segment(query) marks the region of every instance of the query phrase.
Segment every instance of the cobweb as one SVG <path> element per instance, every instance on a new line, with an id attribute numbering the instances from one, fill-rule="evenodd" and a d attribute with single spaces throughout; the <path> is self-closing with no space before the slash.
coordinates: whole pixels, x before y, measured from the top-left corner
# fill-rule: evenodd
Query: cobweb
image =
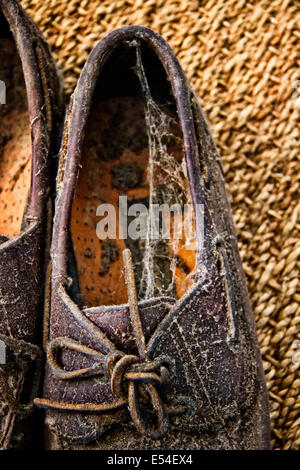
<path id="1" fill-rule="evenodd" d="M 142 263 L 142 274 L 139 283 L 139 299 L 148 299 L 161 296 L 172 296 L 177 298 L 175 280 L 176 267 L 180 261 L 177 254 L 180 247 L 180 238 L 174 236 L 169 239 L 163 239 L 165 227 L 162 217 L 159 226 L 159 238 L 153 239 L 151 228 L 151 222 L 156 205 L 166 204 L 170 207 L 176 208 L 183 214 L 184 204 L 191 204 L 191 198 L 187 181 L 184 155 L 181 135 L 178 131 L 178 122 L 167 109 L 167 107 L 157 103 L 152 97 L 142 60 L 140 46 L 136 47 L 136 73 L 140 82 L 145 101 L 145 120 L 148 137 L 149 155 L 147 174 L 149 189 L 149 203 L 146 234 L 144 245 Z M 176 222 L 177 231 L 182 229 L 182 219 L 180 215 L 180 223 Z M 171 232 L 174 227 L 174 221 L 177 215 L 173 215 L 170 226 Z"/>

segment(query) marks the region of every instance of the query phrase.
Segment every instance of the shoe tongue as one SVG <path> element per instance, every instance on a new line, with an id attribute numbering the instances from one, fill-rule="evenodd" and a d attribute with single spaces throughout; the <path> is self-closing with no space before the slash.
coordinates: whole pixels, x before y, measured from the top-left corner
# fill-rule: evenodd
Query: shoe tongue
<path id="1" fill-rule="evenodd" d="M 129 307 L 127 303 L 126 305 L 108 306 L 95 307 L 84 310 L 85 315 L 96 325 L 102 330 L 115 345 L 118 349 L 126 353 L 137 353 L 136 344 L 131 325 Z M 138 304 L 142 326 L 146 342 L 148 342 L 150 338 L 162 320 L 169 312 L 176 300 L 168 297 L 160 297 L 141 302 Z"/>

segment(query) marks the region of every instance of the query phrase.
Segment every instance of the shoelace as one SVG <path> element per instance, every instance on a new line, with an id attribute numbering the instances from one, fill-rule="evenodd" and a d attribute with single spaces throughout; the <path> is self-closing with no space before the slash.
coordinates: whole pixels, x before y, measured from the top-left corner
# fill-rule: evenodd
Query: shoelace
<path id="1" fill-rule="evenodd" d="M 159 394 L 158 388 L 167 381 L 169 373 L 167 366 L 163 359 L 151 360 L 148 356 L 138 306 L 132 261 L 130 250 L 124 249 L 123 254 L 131 323 L 139 355 L 127 355 L 116 349 L 106 337 L 105 345 L 109 352 L 104 355 L 93 349 L 83 345 L 76 340 L 66 337 L 59 337 L 54 339 L 48 344 L 47 351 L 48 362 L 55 377 L 61 380 L 69 380 L 101 375 L 110 377 L 111 392 L 117 397 L 116 401 L 97 404 L 89 403 L 79 404 L 56 402 L 46 399 L 34 399 L 35 404 L 39 407 L 65 411 L 109 413 L 128 405 L 131 418 L 137 430 L 142 434 L 156 440 L 167 432 L 169 425 L 169 414 L 179 414 L 185 412 L 185 407 L 167 408 Z M 95 361 L 93 365 L 86 368 L 68 371 L 64 370 L 56 360 L 58 350 L 63 348 L 86 355 Z M 145 401 L 150 399 L 154 411 L 157 417 L 157 429 L 147 428 L 142 416 L 140 405 L 140 398 Z M 123 387 L 126 382 L 127 390 Z M 102 339 L 104 334 L 100 332 Z"/>

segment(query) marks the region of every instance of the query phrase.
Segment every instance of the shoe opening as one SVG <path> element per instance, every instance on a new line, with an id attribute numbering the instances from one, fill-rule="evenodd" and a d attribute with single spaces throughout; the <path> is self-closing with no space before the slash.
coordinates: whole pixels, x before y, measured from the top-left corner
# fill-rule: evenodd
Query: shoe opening
<path id="1" fill-rule="evenodd" d="M 0 235 L 11 237 L 19 234 L 22 229 L 23 216 L 26 208 L 31 179 L 31 140 L 26 91 L 21 61 L 11 32 L 8 23 L 3 14 L 0 14 Z"/>
<path id="2" fill-rule="evenodd" d="M 88 307 L 127 303 L 127 293 L 124 276 L 122 250 L 129 248 L 132 255 L 138 298 L 142 300 L 164 296 L 180 298 L 192 284 L 195 269 L 196 255 L 194 231 L 195 225 L 193 209 L 185 165 L 182 134 L 177 114 L 175 101 L 165 69 L 154 51 L 142 41 L 133 40 L 124 42 L 113 52 L 102 70 L 94 92 L 83 144 L 81 166 L 72 209 L 71 232 L 81 299 L 81 303 Z"/>

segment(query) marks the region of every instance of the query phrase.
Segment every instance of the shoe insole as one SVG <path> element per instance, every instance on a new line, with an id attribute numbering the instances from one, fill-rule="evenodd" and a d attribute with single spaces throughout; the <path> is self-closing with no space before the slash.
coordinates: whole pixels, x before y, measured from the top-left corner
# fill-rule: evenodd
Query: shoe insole
<path id="1" fill-rule="evenodd" d="M 6 104 L 0 104 L 0 234 L 10 238 L 20 233 L 22 225 L 23 217 L 26 207 L 31 181 L 31 140 L 26 92 L 23 75 L 22 66 L 14 43 L 12 40 L 0 38 L 0 80 L 5 84 L 6 92 Z"/>
<path id="2" fill-rule="evenodd" d="M 125 238 L 122 224 L 119 220 L 119 196 L 127 196 L 127 210 L 134 204 L 142 204 L 149 209 L 150 199 L 153 204 L 178 204 L 182 208 L 185 203 L 191 203 L 188 183 L 184 170 L 184 156 L 180 128 L 176 120 L 167 109 L 157 108 L 155 112 L 159 114 L 155 119 L 161 119 L 157 132 L 153 129 L 149 131 L 151 120 L 147 114 L 147 104 L 143 98 L 129 97 L 121 97 L 101 102 L 92 110 L 87 124 L 79 176 L 72 208 L 71 230 L 79 283 L 83 304 L 88 307 L 127 303 L 127 292 L 124 277 L 122 251 L 126 248 L 131 248 L 139 300 L 162 296 L 170 296 L 180 298 L 193 281 L 192 277 L 195 264 L 195 251 L 186 246 L 185 237 L 178 239 L 173 237 L 173 228 L 177 218 L 182 222 L 183 212 L 175 215 L 171 212 L 170 221 L 170 238 L 157 240 Z M 115 237 L 99 239 L 99 222 L 115 220 L 115 225 L 110 223 L 109 228 L 116 231 Z M 97 215 L 97 207 L 103 204 L 110 204 L 113 210 Z M 127 231 L 136 217 L 132 216 L 128 218 Z"/>

